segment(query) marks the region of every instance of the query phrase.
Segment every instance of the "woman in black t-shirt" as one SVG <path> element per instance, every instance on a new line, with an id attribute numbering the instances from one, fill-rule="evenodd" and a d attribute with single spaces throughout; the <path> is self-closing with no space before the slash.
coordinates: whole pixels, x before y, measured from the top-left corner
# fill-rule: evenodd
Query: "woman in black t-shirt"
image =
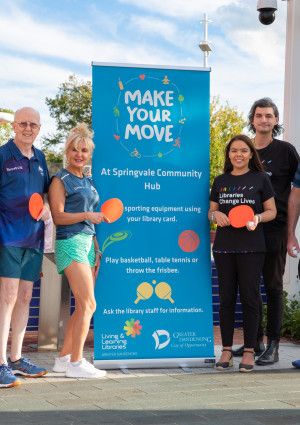
<path id="1" fill-rule="evenodd" d="M 217 224 L 216 238 L 213 247 L 213 254 L 218 274 L 220 303 L 220 322 L 223 350 L 220 360 L 216 364 L 217 369 L 223 370 L 233 366 L 232 353 L 232 347 L 234 327 L 234 317 L 237 292 L 239 288 L 241 302 L 243 310 L 244 344 L 245 348 L 242 360 L 239 366 L 240 372 L 247 372 L 252 370 L 254 365 L 254 347 L 256 343 L 259 317 L 259 286 L 265 250 L 265 244 L 262 223 L 273 220 L 277 214 L 274 199 L 274 193 L 269 178 L 265 172 L 250 138 L 244 135 L 239 135 L 232 138 L 226 147 L 225 155 L 224 174 L 215 178 L 211 191 L 209 217 L 212 222 Z M 251 207 L 254 213 L 254 217 L 245 223 L 244 227 L 232 227 L 241 225 L 244 223 L 234 224 L 230 212 L 233 208 L 241 205 Z"/>

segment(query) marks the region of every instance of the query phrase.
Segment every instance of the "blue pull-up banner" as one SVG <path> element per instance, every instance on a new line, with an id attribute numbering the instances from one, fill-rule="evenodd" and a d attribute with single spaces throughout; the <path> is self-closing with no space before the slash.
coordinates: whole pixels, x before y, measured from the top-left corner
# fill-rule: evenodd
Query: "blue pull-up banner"
<path id="1" fill-rule="evenodd" d="M 93 159 L 93 177 L 103 202 L 111 198 L 119 198 L 124 204 L 123 217 L 111 224 L 97 225 L 97 236 L 103 255 L 99 276 L 96 286 L 97 309 L 94 324 L 95 364 L 103 368 L 135 367 L 199 366 L 205 361 L 209 363 L 214 356 L 213 339 L 209 228 L 207 216 L 209 189 L 209 71 L 204 69 L 105 64 L 94 63 L 93 68 L 93 125 L 96 147 Z"/>

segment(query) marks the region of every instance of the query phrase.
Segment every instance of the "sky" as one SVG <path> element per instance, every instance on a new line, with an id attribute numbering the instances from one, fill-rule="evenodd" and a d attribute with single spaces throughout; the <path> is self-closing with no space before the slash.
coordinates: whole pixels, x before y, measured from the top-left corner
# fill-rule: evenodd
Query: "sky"
<path id="1" fill-rule="evenodd" d="M 55 124 L 45 103 L 45 97 L 54 97 L 60 84 L 73 74 L 83 81 L 91 80 L 91 62 L 109 62 L 158 65 L 203 66 L 203 57 L 198 45 L 203 38 L 203 27 L 200 21 L 206 12 L 211 21 L 209 25 L 209 37 L 213 50 L 209 58 L 211 70 L 211 96 L 220 96 L 222 104 L 226 102 L 246 115 L 251 105 L 258 98 L 269 96 L 278 104 L 282 119 L 283 104 L 286 12 L 286 2 L 279 0 L 275 23 L 269 26 L 262 25 L 258 20 L 255 0 L 49 0 L 0 0 L 0 107 L 15 110 L 25 105 L 34 107 L 41 112 L 42 127 L 40 137 L 55 131 Z"/>

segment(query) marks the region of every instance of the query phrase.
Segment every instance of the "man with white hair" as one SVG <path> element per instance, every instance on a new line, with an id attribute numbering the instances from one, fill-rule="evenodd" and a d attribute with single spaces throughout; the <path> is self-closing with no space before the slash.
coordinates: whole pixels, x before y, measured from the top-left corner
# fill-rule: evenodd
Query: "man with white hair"
<path id="1" fill-rule="evenodd" d="M 44 222 L 49 216 L 48 206 L 44 206 L 38 217 L 34 220 L 30 215 L 28 207 L 30 197 L 34 192 L 42 195 L 48 191 L 49 181 L 49 175 L 45 158 L 42 152 L 33 146 L 40 129 L 40 114 L 31 107 L 25 107 L 16 111 L 12 125 L 16 137 L 0 147 L 0 294 L 0 387 L 13 387 L 22 383 L 15 375 L 21 375 L 27 377 L 38 377 L 46 374 L 47 370 L 37 366 L 22 356 L 22 346 L 29 315 L 29 308 L 33 287 L 33 283 L 39 279 L 42 265 L 44 238 Z M 10 357 L 7 359 L 7 346 L 10 327 L 11 329 L 11 344 Z"/>

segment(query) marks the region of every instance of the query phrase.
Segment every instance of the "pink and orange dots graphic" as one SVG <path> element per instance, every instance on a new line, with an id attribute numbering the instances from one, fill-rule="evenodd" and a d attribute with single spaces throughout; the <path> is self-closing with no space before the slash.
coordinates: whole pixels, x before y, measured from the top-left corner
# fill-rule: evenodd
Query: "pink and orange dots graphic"
<path id="1" fill-rule="evenodd" d="M 200 239 L 197 233 L 192 230 L 185 230 L 179 235 L 178 240 L 178 244 L 181 249 L 185 252 L 194 252 L 198 247 L 200 243 Z"/>

